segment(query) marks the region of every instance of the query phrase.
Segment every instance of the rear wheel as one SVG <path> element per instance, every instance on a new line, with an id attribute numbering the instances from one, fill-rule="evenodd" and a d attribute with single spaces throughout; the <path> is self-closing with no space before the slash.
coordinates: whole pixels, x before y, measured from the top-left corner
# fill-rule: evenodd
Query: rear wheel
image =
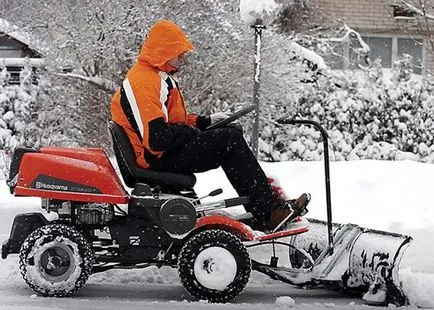
<path id="1" fill-rule="evenodd" d="M 238 296 L 244 289 L 249 279 L 251 268 L 251 263 L 249 255 L 245 247 L 239 238 L 231 233 L 220 230 L 207 230 L 197 234 L 187 242 L 181 250 L 178 260 L 178 271 L 182 284 L 191 295 L 199 299 L 203 299 L 213 302 L 226 302 Z"/>
<path id="2" fill-rule="evenodd" d="M 77 231 L 69 226 L 57 224 L 42 226 L 29 235 L 22 245 L 20 252 L 20 268 L 22 276 L 28 285 L 36 292 L 44 296 L 66 296 L 76 291 L 84 285 L 91 273 L 93 258 L 93 253 L 86 239 Z"/>

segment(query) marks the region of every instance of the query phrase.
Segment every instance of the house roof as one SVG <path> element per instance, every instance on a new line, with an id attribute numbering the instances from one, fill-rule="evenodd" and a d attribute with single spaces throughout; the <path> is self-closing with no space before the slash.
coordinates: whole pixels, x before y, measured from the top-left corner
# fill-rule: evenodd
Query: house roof
<path id="1" fill-rule="evenodd" d="M 6 20 L 1 18 L 0 19 L 0 33 L 3 33 L 12 38 L 24 44 L 32 50 L 33 50 L 40 54 L 44 54 L 43 49 L 34 45 L 33 41 L 31 41 L 31 39 L 30 34 L 21 29 L 17 26 L 12 24 Z"/>

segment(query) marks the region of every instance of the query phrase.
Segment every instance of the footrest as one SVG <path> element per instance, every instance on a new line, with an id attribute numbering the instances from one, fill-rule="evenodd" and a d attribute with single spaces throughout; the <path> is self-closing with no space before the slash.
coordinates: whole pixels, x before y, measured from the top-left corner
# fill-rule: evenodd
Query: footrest
<path id="1" fill-rule="evenodd" d="M 289 230 L 280 231 L 272 233 L 259 236 L 255 238 L 256 240 L 261 241 L 276 239 L 299 234 L 309 231 L 309 226 L 302 226 L 304 227 L 299 227 Z"/>
<path id="2" fill-rule="evenodd" d="M 274 231 L 260 235 L 258 235 L 255 239 L 260 241 L 280 238 L 288 236 L 300 234 L 308 231 L 309 229 L 309 221 L 306 219 L 302 217 L 298 217 L 292 222 L 288 224 L 288 227 L 281 229 L 283 230 L 278 231 Z"/>
<path id="3" fill-rule="evenodd" d="M 234 216 L 232 216 L 230 217 L 236 220 L 244 220 L 253 218 L 253 214 L 249 212 L 248 212 Z"/>
<path id="4" fill-rule="evenodd" d="M 206 215 L 220 215 L 230 217 L 230 218 L 238 221 L 242 220 L 246 220 L 254 218 L 252 214 L 253 213 L 248 212 L 240 214 L 232 214 L 224 209 L 219 209 L 221 210 L 214 210 L 208 211 L 207 210 Z"/>

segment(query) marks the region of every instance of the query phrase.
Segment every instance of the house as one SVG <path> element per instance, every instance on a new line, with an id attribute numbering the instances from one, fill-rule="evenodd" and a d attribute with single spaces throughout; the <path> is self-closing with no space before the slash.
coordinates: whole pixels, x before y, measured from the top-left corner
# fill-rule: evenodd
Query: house
<path id="1" fill-rule="evenodd" d="M 20 78 L 19 78 L 21 70 L 27 65 L 31 66 L 35 72 L 37 68 L 44 67 L 44 60 L 41 52 L 33 47 L 30 47 L 30 42 L 28 34 L 27 34 L 5 20 L 0 18 L 0 71 L 5 67 L 10 74 L 10 79 L 8 80 L 8 84 L 20 84 Z M 36 74 L 34 77 L 34 83 L 37 83 Z"/>
<path id="2" fill-rule="evenodd" d="M 360 33 L 363 39 L 370 47 L 370 59 L 380 58 L 382 66 L 386 68 L 394 68 L 396 60 L 404 54 L 412 55 L 413 62 L 413 72 L 419 74 L 434 74 L 434 7 L 428 5 L 424 8 L 417 5 L 421 1 L 408 0 L 404 1 L 398 0 L 312 0 L 314 9 L 317 13 L 315 22 L 319 25 L 328 24 L 335 22 L 343 22 L 353 29 Z M 338 52 L 342 57 L 334 57 L 333 68 L 350 68 L 355 66 L 356 61 L 350 47 L 346 44 L 341 46 Z"/>

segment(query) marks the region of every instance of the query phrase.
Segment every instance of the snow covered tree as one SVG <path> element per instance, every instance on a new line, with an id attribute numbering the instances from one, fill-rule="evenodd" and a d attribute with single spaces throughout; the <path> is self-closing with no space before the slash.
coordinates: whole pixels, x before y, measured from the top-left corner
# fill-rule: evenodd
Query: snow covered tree
<path id="1" fill-rule="evenodd" d="M 417 26 L 420 32 L 426 35 L 430 44 L 429 52 L 434 53 L 434 5 L 432 1 L 428 0 L 395 0 L 394 3 L 396 9 L 400 9 L 402 14 L 407 15 L 415 18 Z"/>
<path id="2" fill-rule="evenodd" d="M 240 30 L 232 25 L 224 12 L 235 15 L 234 6 L 228 1 L 222 3 L 218 1 L 195 2 L 181 1 L 133 1 L 126 5 L 113 0 L 98 1 L 82 0 L 62 2 L 48 0 L 37 3 L 25 0 L 15 1 L 7 1 L 11 9 L 7 14 L 9 19 L 27 29 L 46 46 L 46 58 L 49 65 L 50 83 L 54 86 L 49 91 L 56 105 L 64 108 L 63 118 L 73 121 L 79 130 L 77 140 L 86 141 L 85 145 L 100 142 L 102 132 L 106 132 L 105 126 L 111 96 L 115 87 L 123 78 L 126 71 L 136 58 L 149 27 L 157 20 L 163 18 L 172 19 L 183 27 L 192 39 L 198 52 L 192 55 L 192 65 L 185 70 L 183 85 L 190 105 L 198 112 L 208 111 L 219 99 L 213 93 L 222 93 L 221 98 L 228 101 L 237 96 L 229 91 L 233 89 L 240 89 L 237 79 L 232 77 L 235 71 L 245 71 L 245 63 L 241 61 L 243 52 L 233 42 L 239 39 Z M 226 92 L 226 84 L 229 83 L 238 83 Z M 44 105 L 50 112 L 52 104 L 45 102 Z M 86 121 L 95 116 L 94 122 Z"/>
<path id="3" fill-rule="evenodd" d="M 33 146 L 35 138 L 39 136 L 40 132 L 40 128 L 35 128 L 34 124 L 36 116 L 35 112 L 36 100 L 38 93 L 38 87 L 32 84 L 32 68 L 26 67 L 21 71 L 20 78 L 20 85 L 7 85 L 10 75 L 5 67 L 0 69 L 0 161 L 0 174 L 4 173 L 8 168 L 8 159 L 16 146 L 21 145 Z"/>

